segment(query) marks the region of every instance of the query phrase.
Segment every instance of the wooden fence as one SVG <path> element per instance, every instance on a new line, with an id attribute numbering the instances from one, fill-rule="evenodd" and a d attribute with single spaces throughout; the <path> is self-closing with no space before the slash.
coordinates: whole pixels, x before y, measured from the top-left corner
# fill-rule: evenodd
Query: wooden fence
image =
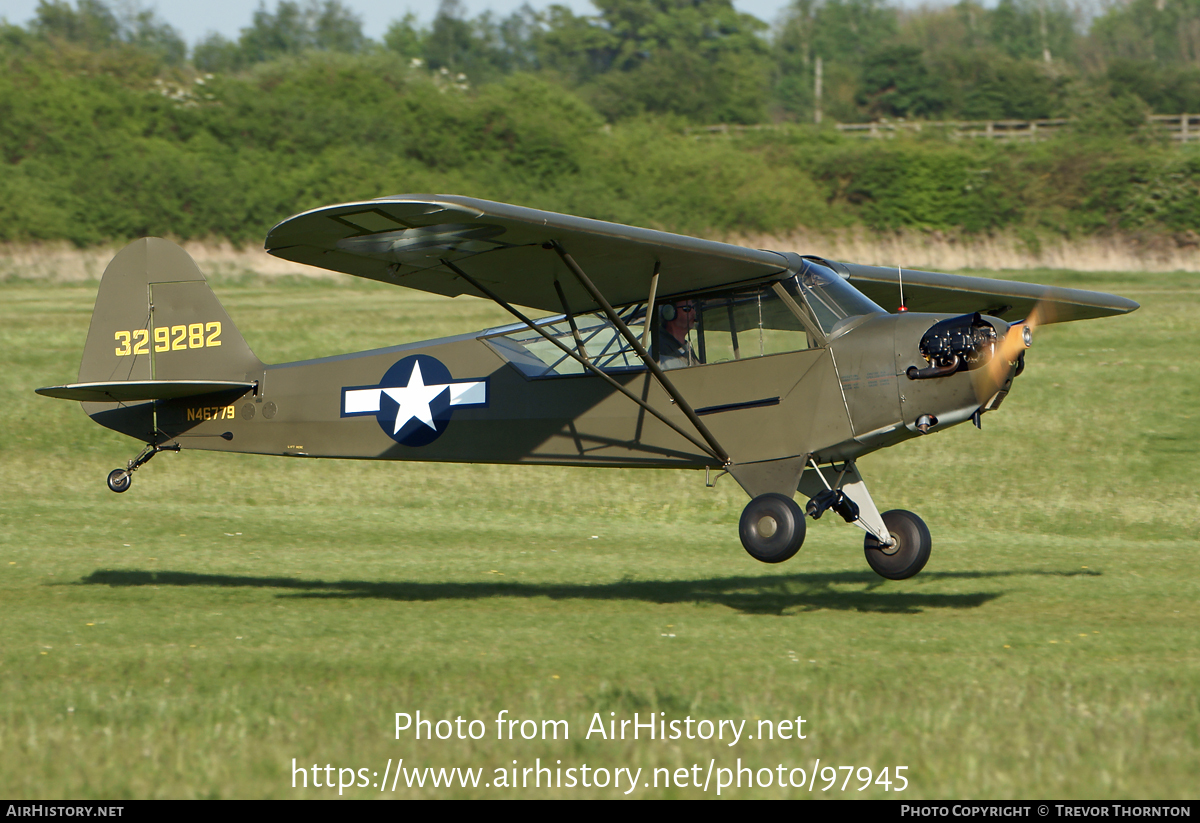
<path id="1" fill-rule="evenodd" d="M 901 132 L 918 133 L 925 131 L 941 132 L 957 138 L 977 138 L 1010 141 L 1030 141 L 1044 139 L 1070 125 L 1070 119 L 1043 119 L 1035 120 L 944 121 L 940 122 L 902 121 L 883 121 L 861 124 L 836 124 L 836 128 L 844 134 L 869 138 L 892 137 Z"/>
<path id="2" fill-rule="evenodd" d="M 1150 122 L 1156 124 L 1168 132 L 1173 140 L 1182 143 L 1186 143 L 1190 141 L 1200 140 L 1200 115 L 1181 114 L 1183 115 L 1153 115 L 1148 118 Z"/>
<path id="3" fill-rule="evenodd" d="M 835 129 L 844 134 L 870 139 L 893 137 L 899 133 L 941 132 L 955 138 L 973 138 L 1010 141 L 1033 141 L 1046 138 L 1071 126 L 1072 119 L 963 121 L 878 121 L 869 123 L 835 124 Z M 1165 131 L 1172 140 L 1180 144 L 1200 140 L 1200 114 L 1182 114 L 1178 115 L 1152 115 L 1148 117 L 1149 123 Z M 758 131 L 777 131 L 791 128 L 791 124 L 772 124 L 740 125 L 720 124 L 709 126 L 688 128 L 684 132 L 698 137 L 738 135 Z"/>

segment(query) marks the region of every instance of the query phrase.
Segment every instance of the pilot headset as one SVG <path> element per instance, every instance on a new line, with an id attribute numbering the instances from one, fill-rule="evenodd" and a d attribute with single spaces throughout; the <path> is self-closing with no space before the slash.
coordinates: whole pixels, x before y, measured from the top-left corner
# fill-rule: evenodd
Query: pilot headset
<path id="1" fill-rule="evenodd" d="M 678 314 L 676 306 L 672 303 L 665 303 L 659 308 L 660 318 L 665 322 L 670 322 L 674 320 Z"/>

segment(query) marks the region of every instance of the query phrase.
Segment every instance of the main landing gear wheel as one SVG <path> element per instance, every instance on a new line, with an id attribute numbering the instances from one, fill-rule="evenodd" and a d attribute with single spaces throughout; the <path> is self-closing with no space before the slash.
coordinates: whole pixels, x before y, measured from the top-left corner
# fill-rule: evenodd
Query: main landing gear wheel
<path id="1" fill-rule="evenodd" d="M 807 531 L 804 514 L 800 507 L 792 498 L 776 493 L 769 493 L 753 498 L 745 508 L 740 520 L 740 537 L 745 550 L 757 560 L 768 563 L 780 563 L 793 557 L 802 545 Z"/>
<path id="2" fill-rule="evenodd" d="M 867 562 L 875 572 L 883 577 L 894 580 L 906 579 L 915 575 L 923 569 L 929 558 L 931 550 L 931 537 L 928 528 L 918 516 L 906 510 L 892 510 L 882 514 L 883 523 L 896 543 L 892 546 L 885 546 L 869 534 L 865 540 L 864 549 Z"/>
<path id="3" fill-rule="evenodd" d="M 122 493 L 126 491 L 130 488 L 132 480 L 132 473 L 125 469 L 115 469 L 107 476 L 107 485 L 113 492 Z"/>

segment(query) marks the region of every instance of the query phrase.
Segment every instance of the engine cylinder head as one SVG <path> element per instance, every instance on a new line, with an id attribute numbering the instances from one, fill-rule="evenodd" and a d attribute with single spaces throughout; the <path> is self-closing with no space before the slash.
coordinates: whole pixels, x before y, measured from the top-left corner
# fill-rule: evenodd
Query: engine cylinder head
<path id="1" fill-rule="evenodd" d="M 989 362 L 994 354 L 998 338 L 995 328 L 978 313 L 946 319 L 933 325 L 922 338 L 919 345 L 920 352 L 933 366 L 943 370 L 953 367 L 955 371 L 976 369 Z"/>

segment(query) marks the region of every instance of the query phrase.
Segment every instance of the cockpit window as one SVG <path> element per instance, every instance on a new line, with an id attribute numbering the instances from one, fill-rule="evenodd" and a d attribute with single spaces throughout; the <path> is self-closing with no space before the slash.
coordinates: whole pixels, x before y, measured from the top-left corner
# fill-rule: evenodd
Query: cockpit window
<path id="1" fill-rule="evenodd" d="M 651 311 L 648 352 L 664 370 L 737 360 L 822 347 L 855 318 L 884 311 L 826 267 L 806 260 L 804 270 L 785 280 L 702 294 L 668 298 L 656 303 Z M 536 322 L 542 331 L 604 372 L 617 374 L 645 370 L 645 365 L 608 317 L 598 312 L 574 315 L 574 324 L 562 315 Z M 523 326 L 498 329 L 485 335 L 485 343 L 531 379 L 586 374 L 589 369 L 538 332 Z M 646 303 L 618 308 L 618 314 L 636 339 L 645 339 Z"/>
<path id="2" fill-rule="evenodd" d="M 666 369 L 721 362 L 813 348 L 821 345 L 820 335 L 812 334 L 794 308 L 795 302 L 772 283 L 747 288 L 665 301 L 656 309 L 652 332 L 651 354 Z"/>
<path id="3" fill-rule="evenodd" d="M 648 353 L 664 369 L 674 369 L 821 347 L 824 335 L 803 306 L 780 283 L 768 283 L 717 293 L 665 299 L 654 306 L 649 330 Z M 601 313 L 574 315 L 574 325 L 561 315 L 537 322 L 538 328 L 606 373 L 620 373 L 645 370 L 645 365 L 613 324 Z M 537 331 L 523 326 L 493 330 L 484 337 L 486 343 L 527 377 L 536 378 L 587 374 L 585 366 Z M 635 338 L 643 339 L 647 305 L 640 303 L 617 310 Z"/>
<path id="4" fill-rule="evenodd" d="M 826 335 L 833 336 L 847 326 L 849 321 L 859 316 L 887 312 L 848 283 L 834 271 L 813 261 L 805 259 L 803 269 L 794 277 L 784 281 L 787 290 L 810 308 L 817 322 Z"/>
<path id="5" fill-rule="evenodd" d="M 580 354 L 604 372 L 615 373 L 644 370 L 645 366 L 618 330 L 603 314 L 597 312 L 573 316 L 574 326 L 563 315 L 536 322 L 540 328 L 568 348 Z M 570 356 L 533 329 L 522 326 L 516 330 L 487 336 L 485 342 L 528 377 L 554 377 L 589 373 L 582 363 Z M 636 337 L 641 337 L 644 320 L 644 303 L 618 309 L 618 315 Z"/>

